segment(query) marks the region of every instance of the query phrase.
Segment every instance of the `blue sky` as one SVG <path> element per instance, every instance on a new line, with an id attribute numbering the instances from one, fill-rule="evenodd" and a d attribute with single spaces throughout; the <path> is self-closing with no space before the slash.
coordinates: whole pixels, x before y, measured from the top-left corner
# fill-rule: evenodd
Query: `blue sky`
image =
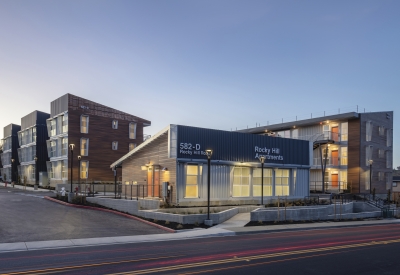
<path id="1" fill-rule="evenodd" d="M 400 128 L 396 118 L 399 109 L 400 67 L 400 15 L 400 1 L 204 1 L 125 1 L 119 0 L 71 1 L 37 1 L 0 0 L 0 93 L 1 97 L 0 128 L 12 122 L 20 124 L 20 118 L 36 109 L 49 112 L 49 102 L 66 93 L 71 93 L 150 120 L 153 124 L 144 132 L 154 134 L 170 123 L 174 123 L 227 130 L 262 124 L 285 117 L 342 109 L 358 105 L 361 111 L 395 111 L 394 140 L 394 166 L 400 166 L 400 157 L 398 153 Z"/>

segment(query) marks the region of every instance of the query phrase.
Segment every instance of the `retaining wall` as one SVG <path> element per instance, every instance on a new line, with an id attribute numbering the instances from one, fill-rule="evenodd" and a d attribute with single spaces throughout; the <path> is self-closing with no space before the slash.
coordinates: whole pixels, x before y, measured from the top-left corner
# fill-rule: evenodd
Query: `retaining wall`
<path id="1" fill-rule="evenodd" d="M 104 206 L 113 209 L 135 215 L 138 215 L 138 211 L 139 207 L 138 208 L 139 202 L 135 200 L 114 199 L 108 198 L 91 197 L 87 197 L 86 200 L 89 202 Z"/>

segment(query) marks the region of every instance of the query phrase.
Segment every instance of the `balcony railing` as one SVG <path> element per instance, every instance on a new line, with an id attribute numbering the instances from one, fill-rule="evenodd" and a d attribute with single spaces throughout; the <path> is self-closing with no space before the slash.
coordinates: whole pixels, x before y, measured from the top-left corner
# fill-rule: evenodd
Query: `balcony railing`
<path id="1" fill-rule="evenodd" d="M 328 156 L 327 160 L 326 158 L 326 165 L 329 166 L 334 166 L 347 165 L 347 157 L 331 157 Z M 321 158 L 318 157 L 313 159 L 313 165 L 316 166 L 321 166 L 321 162 Z M 325 162 L 324 156 L 323 154 L 323 159 L 322 161 Z"/>
<path id="2" fill-rule="evenodd" d="M 316 134 L 300 136 L 296 137 L 292 137 L 293 139 L 297 139 L 310 141 L 312 142 L 324 140 L 332 140 L 336 142 L 348 141 L 348 134 L 346 133 L 340 133 L 328 131 L 325 132 L 315 133 Z"/>

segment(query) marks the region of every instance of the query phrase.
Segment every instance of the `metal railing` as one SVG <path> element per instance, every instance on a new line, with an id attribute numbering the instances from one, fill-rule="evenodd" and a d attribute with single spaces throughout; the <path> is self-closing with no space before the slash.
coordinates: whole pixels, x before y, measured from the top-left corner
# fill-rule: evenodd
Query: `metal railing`
<path id="1" fill-rule="evenodd" d="M 326 165 L 335 166 L 347 165 L 347 157 L 328 157 L 326 160 Z M 321 158 L 313 158 L 313 165 L 316 166 L 321 166 Z M 324 164 L 325 163 L 325 159 L 323 159 Z"/>
<path id="2" fill-rule="evenodd" d="M 324 182 L 325 186 L 325 192 L 332 193 L 330 192 L 337 193 L 343 193 L 350 192 L 351 184 L 351 183 L 344 181 L 326 181 Z M 310 181 L 310 193 L 322 193 L 323 189 L 323 182 L 321 181 Z"/>
<path id="3" fill-rule="evenodd" d="M 156 198 L 161 198 L 161 185 L 157 184 L 158 185 L 137 184 L 126 184 L 122 185 L 122 198 L 133 200 L 136 199 L 149 197 Z"/>

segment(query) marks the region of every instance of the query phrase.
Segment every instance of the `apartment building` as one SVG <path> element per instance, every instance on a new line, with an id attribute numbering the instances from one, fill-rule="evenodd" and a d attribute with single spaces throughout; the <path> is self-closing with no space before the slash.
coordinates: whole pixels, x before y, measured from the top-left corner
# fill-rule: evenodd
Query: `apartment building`
<path id="1" fill-rule="evenodd" d="M 21 129 L 18 133 L 18 141 L 19 143 L 18 156 L 20 163 L 18 167 L 18 173 L 22 182 L 30 185 L 39 184 L 39 173 L 47 179 L 47 170 L 46 163 L 48 160 L 46 144 L 48 137 L 46 126 L 46 121 L 50 116 L 50 114 L 38 111 L 35 111 L 21 118 Z M 47 183 L 43 184 L 47 186 Z"/>
<path id="2" fill-rule="evenodd" d="M 353 112 L 288 122 L 242 130 L 241 132 L 273 136 L 279 138 L 289 138 L 307 140 L 313 142 L 313 159 L 310 172 L 310 191 L 342 192 L 349 191 L 353 193 L 361 193 L 368 192 L 375 188 L 377 194 L 384 194 L 392 186 L 393 134 L 393 111 L 387 112 L 377 112 L 363 113 Z"/>
<path id="3" fill-rule="evenodd" d="M 3 133 L 3 137 L 1 140 L 3 148 L 3 152 L 1 154 L 1 160 L 3 167 L 1 170 L 2 178 L 3 176 L 3 181 L 12 182 L 10 181 L 18 182 L 18 173 L 17 166 L 19 165 L 18 150 L 19 146 L 18 139 L 18 130 L 19 132 L 22 126 L 14 124 L 10 124 L 4 127 Z"/>
<path id="4" fill-rule="evenodd" d="M 71 162 L 73 174 L 72 179 L 75 182 L 93 182 L 110 182 L 114 180 L 114 175 L 109 166 L 111 160 L 118 159 L 143 142 L 144 137 L 143 132 L 144 127 L 151 125 L 150 121 L 141 118 L 94 102 L 71 94 L 65 94 L 65 95 L 51 102 L 51 107 L 50 118 L 46 120 L 49 139 L 47 141 L 47 149 L 49 160 L 46 164 L 51 187 L 61 183 L 68 183 L 71 178 Z"/>

